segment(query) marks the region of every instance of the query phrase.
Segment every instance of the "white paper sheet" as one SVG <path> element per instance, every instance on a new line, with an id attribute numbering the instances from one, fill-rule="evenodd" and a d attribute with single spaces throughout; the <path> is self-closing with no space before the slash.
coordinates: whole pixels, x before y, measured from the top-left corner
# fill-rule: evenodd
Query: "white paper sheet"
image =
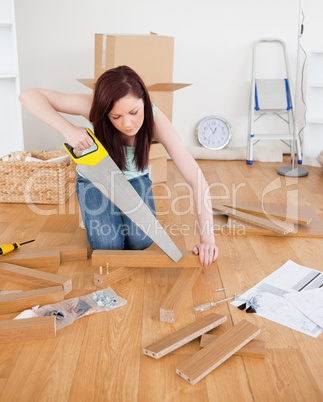
<path id="1" fill-rule="evenodd" d="M 322 332 L 322 328 L 300 310 L 298 303 L 298 308 L 288 300 L 289 295 L 299 295 L 307 291 L 320 288 L 323 284 L 323 273 L 319 271 L 299 265 L 289 260 L 285 264 L 230 304 L 238 306 L 251 299 L 255 302 L 256 314 L 270 320 L 316 338 Z"/>
<path id="2" fill-rule="evenodd" d="M 283 296 L 291 303 L 301 312 L 320 327 L 323 330 L 323 288 L 318 289 L 314 289 L 296 293 L 291 293 Z"/>

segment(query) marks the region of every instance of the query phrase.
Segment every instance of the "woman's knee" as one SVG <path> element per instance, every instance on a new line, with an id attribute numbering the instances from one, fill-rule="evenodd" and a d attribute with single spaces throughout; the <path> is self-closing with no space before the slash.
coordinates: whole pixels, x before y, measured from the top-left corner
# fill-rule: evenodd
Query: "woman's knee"
<path id="1" fill-rule="evenodd" d="M 94 250 L 120 250 L 124 249 L 124 242 L 125 244 L 124 236 L 122 230 L 122 226 L 117 226 L 105 224 L 101 224 L 99 220 L 91 219 L 86 222 L 87 237 L 90 245 Z"/>
<path id="2" fill-rule="evenodd" d="M 140 235 L 132 236 L 126 236 L 125 239 L 125 248 L 131 250 L 143 250 L 151 246 L 153 242 L 149 237 L 142 232 L 141 233 Z"/>

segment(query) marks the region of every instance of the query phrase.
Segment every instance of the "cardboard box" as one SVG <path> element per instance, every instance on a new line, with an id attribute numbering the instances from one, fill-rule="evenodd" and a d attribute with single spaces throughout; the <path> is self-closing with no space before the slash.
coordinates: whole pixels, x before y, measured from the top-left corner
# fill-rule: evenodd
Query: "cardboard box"
<path id="1" fill-rule="evenodd" d="M 172 122 L 173 104 L 173 93 L 174 91 L 185 87 L 191 84 L 169 83 L 159 83 L 154 85 L 147 87 L 150 95 L 151 100 L 166 116 Z"/>
<path id="2" fill-rule="evenodd" d="M 152 34 L 148 35 L 123 35 L 101 34 L 95 34 L 95 82 L 104 71 L 122 65 L 126 65 L 134 69 L 141 77 L 147 86 L 164 82 L 173 82 L 174 38 Z"/>
<path id="3" fill-rule="evenodd" d="M 141 77 L 146 85 L 152 100 L 161 111 L 172 121 L 173 99 L 173 92 L 192 84 L 183 84 L 173 83 L 174 38 L 155 34 L 145 35 L 131 35 L 95 34 L 95 79 L 81 79 L 77 80 L 93 90 L 95 83 L 101 74 L 108 69 L 123 65 L 127 65 L 135 70 Z"/>
<path id="4" fill-rule="evenodd" d="M 167 181 L 167 160 L 168 154 L 163 145 L 155 141 L 151 146 L 149 156 L 149 160 L 148 165 L 150 180 L 151 178 L 153 185 L 158 183 Z"/>

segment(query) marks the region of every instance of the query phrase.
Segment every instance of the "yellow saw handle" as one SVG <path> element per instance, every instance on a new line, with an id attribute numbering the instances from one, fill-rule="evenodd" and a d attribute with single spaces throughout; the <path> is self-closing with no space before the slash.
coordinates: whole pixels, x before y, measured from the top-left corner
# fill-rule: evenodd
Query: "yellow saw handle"
<path id="1" fill-rule="evenodd" d="M 77 156 L 74 152 L 74 148 L 72 147 L 67 143 L 63 144 L 65 148 L 72 158 L 77 164 L 82 164 L 86 165 L 95 166 L 96 165 L 108 155 L 108 153 L 98 139 L 97 139 L 89 128 L 85 128 L 90 136 L 93 140 L 97 148 L 83 155 Z"/>

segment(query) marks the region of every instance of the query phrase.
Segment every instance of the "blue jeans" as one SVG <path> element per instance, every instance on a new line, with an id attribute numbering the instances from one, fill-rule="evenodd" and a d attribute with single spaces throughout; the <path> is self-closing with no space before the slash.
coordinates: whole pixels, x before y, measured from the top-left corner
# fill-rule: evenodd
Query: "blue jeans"
<path id="1" fill-rule="evenodd" d="M 125 249 L 132 250 L 141 250 L 147 248 L 152 244 L 152 240 L 146 235 L 123 213 L 106 197 L 88 180 L 80 176 L 77 176 L 76 190 L 83 220 L 87 232 L 87 236 L 89 243 L 94 250 L 121 250 Z M 151 185 L 152 183 L 148 174 L 141 176 L 128 181 L 145 202 L 155 216 L 156 216 L 155 206 L 152 193 Z"/>

